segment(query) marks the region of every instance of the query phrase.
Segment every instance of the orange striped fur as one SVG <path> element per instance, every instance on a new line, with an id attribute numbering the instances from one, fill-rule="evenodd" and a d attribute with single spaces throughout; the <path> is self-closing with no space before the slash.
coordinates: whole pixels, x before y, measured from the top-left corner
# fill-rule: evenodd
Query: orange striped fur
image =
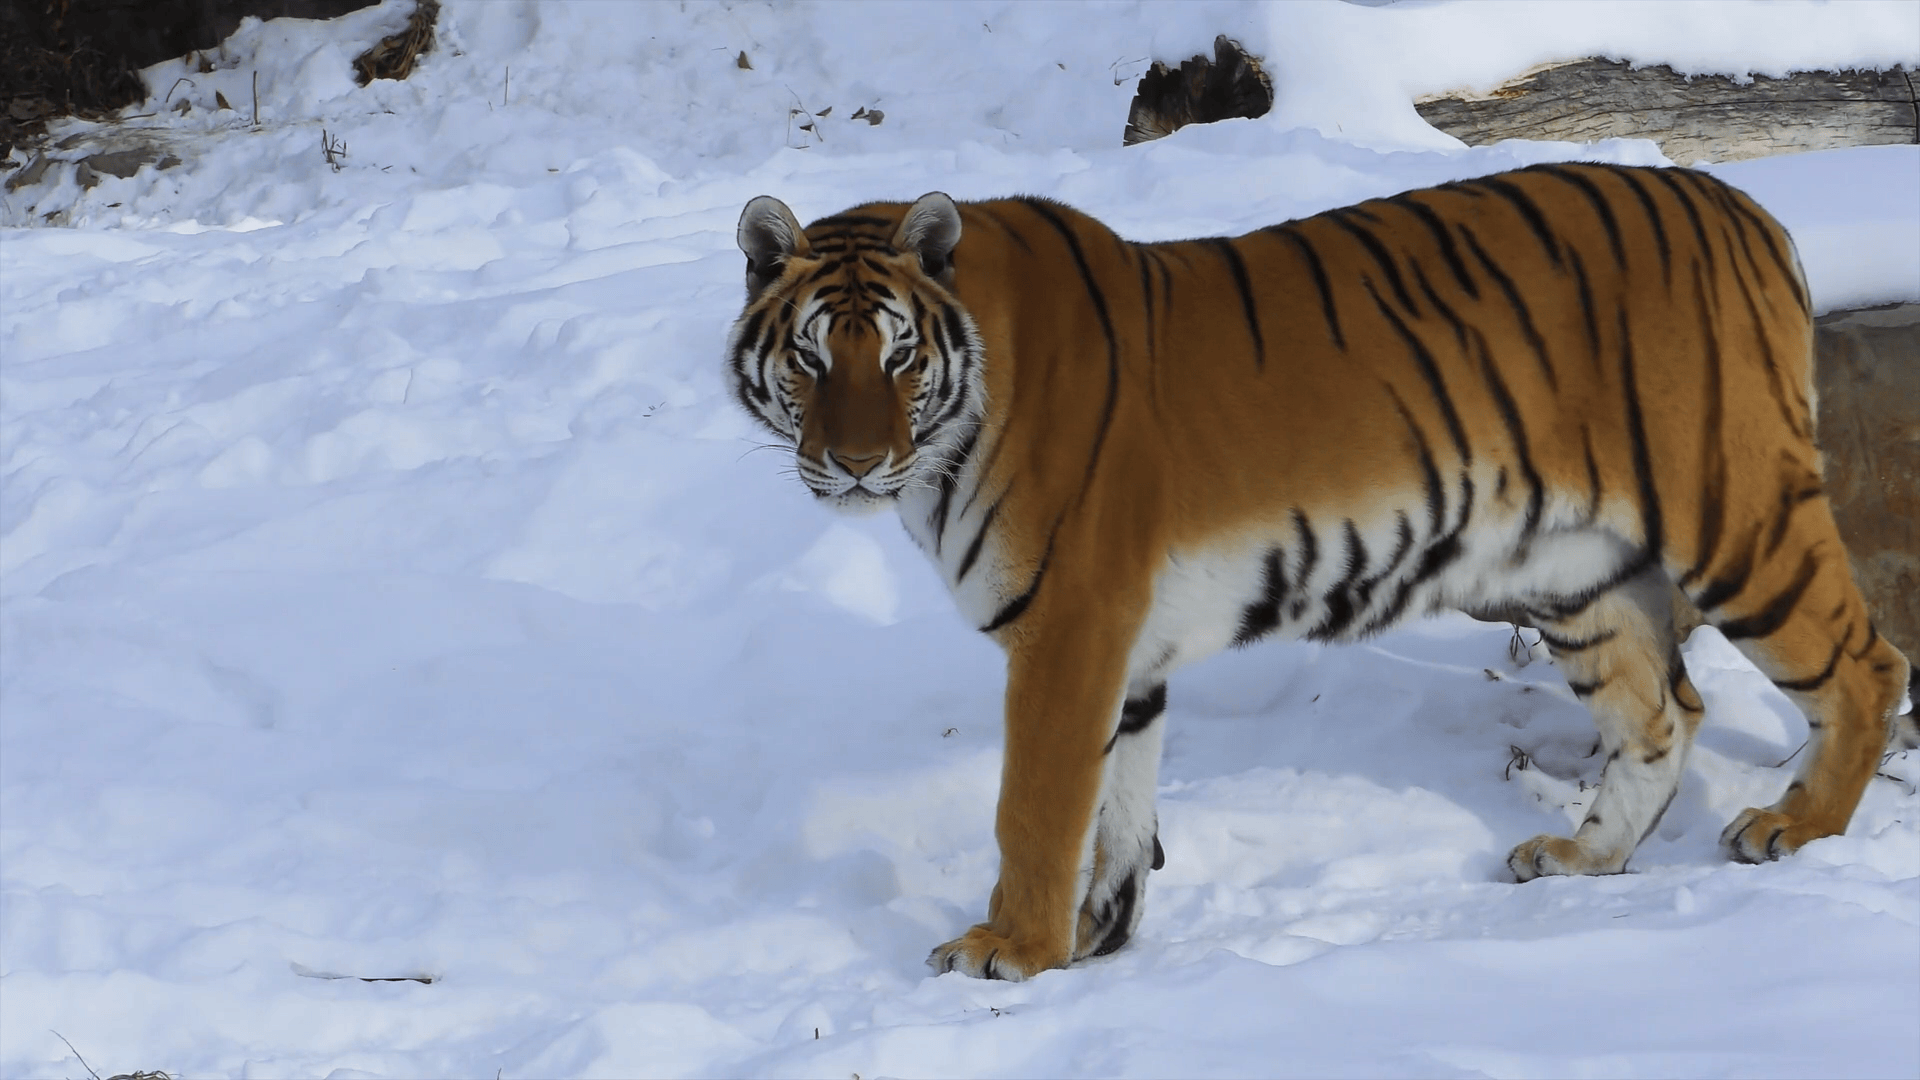
<path id="1" fill-rule="evenodd" d="M 1121 947 L 1139 922 L 1147 872 L 1161 863 L 1153 803 L 1167 673 L 1214 650 L 1268 635 L 1351 641 L 1437 608 L 1526 610 L 1599 728 L 1608 763 L 1590 815 L 1572 836 L 1528 839 L 1508 859 L 1515 877 L 1618 872 L 1673 798 L 1702 708 L 1675 642 L 1671 597 L 1675 586 L 1801 707 L 1813 732 L 1798 775 L 1772 808 L 1745 810 L 1722 838 L 1734 858 L 1763 861 L 1844 829 L 1881 752 L 1909 667 L 1869 623 L 1823 494 L 1812 420 L 1810 300 L 1788 234 L 1747 196 L 1698 171 L 1550 164 L 1375 200 L 1228 239 L 1132 244 L 1086 215 L 1044 199 L 866 205 L 803 228 L 777 199 L 754 199 L 739 224 L 750 298 L 728 342 L 728 374 L 742 405 L 795 448 L 801 479 L 825 502 L 850 511 L 895 506 L 969 618 L 1007 651 L 1006 752 L 997 824 L 1002 863 L 985 922 L 932 953 L 935 968 L 1014 980 Z"/>

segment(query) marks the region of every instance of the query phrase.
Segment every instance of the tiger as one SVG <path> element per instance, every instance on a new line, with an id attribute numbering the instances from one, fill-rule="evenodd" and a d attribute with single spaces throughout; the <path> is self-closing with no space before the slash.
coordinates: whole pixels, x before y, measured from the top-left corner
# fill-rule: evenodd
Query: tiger
<path id="1" fill-rule="evenodd" d="M 871 202 L 803 226 L 777 197 L 752 198 L 737 223 L 748 300 L 727 336 L 724 379 L 740 405 L 793 451 L 799 479 L 822 504 L 856 514 L 892 507 L 948 586 L 960 614 L 1005 651 L 1004 756 L 994 831 L 1001 859 L 984 920 L 929 955 L 933 970 L 1016 981 L 1122 948 L 1140 925 L 1147 873 L 1163 866 L 1155 799 L 1169 673 L 1216 651 L 1269 637 L 1350 643 L 1438 609 L 1522 611 L 1595 722 L 1606 759 L 1598 792 L 1573 835 L 1525 839 L 1505 861 L 1514 879 L 1619 873 L 1673 800 L 1704 706 L 1679 652 L 1674 612 L 1697 609 L 1803 711 L 1811 733 L 1796 774 L 1776 803 L 1738 813 L 1720 839 L 1733 860 L 1762 863 L 1845 829 L 1880 756 L 1912 669 L 1865 611 L 1829 508 L 1814 431 L 1811 298 L 1791 237 L 1748 195 L 1698 170 L 1555 162 L 1378 198 L 1230 237 L 1131 243 L 1089 215 L 1040 196 L 961 203 L 935 190 L 910 203 Z"/>

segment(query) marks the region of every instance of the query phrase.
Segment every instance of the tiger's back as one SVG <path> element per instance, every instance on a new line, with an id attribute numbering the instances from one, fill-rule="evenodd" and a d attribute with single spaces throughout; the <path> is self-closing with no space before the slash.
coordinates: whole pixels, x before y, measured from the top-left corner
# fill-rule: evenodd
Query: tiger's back
<path id="1" fill-rule="evenodd" d="M 1726 521 L 1778 521 L 1780 492 L 1819 486 L 1808 399 L 1811 320 L 1784 233 L 1739 194 L 1698 173 L 1552 165 L 1498 179 L 1511 195 L 1468 182 L 1371 202 L 1227 240 L 1117 246 L 1099 223 L 1063 208 L 1021 200 L 975 206 L 984 226 L 966 234 L 994 244 L 999 226 L 1020 225 L 1032 244 L 1072 242 L 1086 258 L 1050 284 L 1050 338 L 989 395 L 1022 403 L 988 421 L 1036 426 L 1011 436 L 1048 449 L 1047 460 L 1019 464 L 1023 484 L 1043 471 L 1076 494 L 1099 484 L 1100 455 L 1129 454 L 1180 479 L 1160 482 L 1176 505 L 1158 509 L 1171 549 L 1201 547 L 1246 530 L 1292 532 L 1295 509 L 1338 550 L 1354 520 L 1373 571 L 1366 610 L 1308 628 L 1329 639 L 1380 628 L 1429 593 L 1440 604 L 1522 598 L 1551 584 L 1513 579 L 1506 552 L 1529 553 L 1556 535 L 1596 530 L 1689 571 L 1719 551 Z M 1154 499 L 1136 463 L 1123 479 L 1130 502 Z M 1399 543 L 1402 510 L 1413 538 L 1400 565 L 1380 578 Z M 976 314 L 998 307 L 960 280 L 960 302 Z M 1529 224 L 1559 195 L 1552 234 Z M 1433 586 L 1464 560 L 1471 569 L 1448 589 Z M 1017 495 L 1011 476 L 987 481 Z M 964 238 L 955 263 L 973 263 Z M 993 289 L 1016 275 L 988 274 Z"/>
<path id="2" fill-rule="evenodd" d="M 926 359 L 926 375 L 898 365 L 886 444 L 814 437 L 821 472 L 833 476 L 838 454 L 903 466 L 892 499 L 974 623 L 1009 651 L 1008 756 L 999 817 L 1004 870 L 988 922 L 934 953 L 938 965 L 1013 977 L 1120 946 L 1137 922 L 1147 863 L 1158 860 L 1151 803 L 1167 674 L 1181 663 L 1268 634 L 1349 641 L 1437 607 L 1527 609 L 1599 726 L 1610 764 L 1592 812 L 1573 838 L 1538 837 L 1514 849 L 1514 874 L 1617 872 L 1666 807 L 1702 710 L 1680 658 L 1667 597 L 1675 584 L 1807 712 L 1816 743 L 1785 799 L 1735 820 L 1725 840 L 1739 858 L 1769 858 L 1846 827 L 1906 678 L 1905 661 L 1871 630 L 1823 498 L 1812 426 L 1809 299 L 1786 233 L 1743 194 L 1692 171 L 1558 164 L 1411 192 L 1230 238 L 1133 245 L 1088 216 L 1042 200 L 864 206 L 795 238 L 759 298 L 789 305 L 796 354 L 825 354 L 817 380 L 790 378 L 789 423 L 880 400 L 863 354 Z M 752 302 L 732 344 L 741 386 L 781 384 L 779 335 L 748 327 Z M 975 383 L 963 421 L 939 424 L 962 380 Z M 780 246 L 750 236 L 751 203 L 741 231 L 750 260 Z"/>

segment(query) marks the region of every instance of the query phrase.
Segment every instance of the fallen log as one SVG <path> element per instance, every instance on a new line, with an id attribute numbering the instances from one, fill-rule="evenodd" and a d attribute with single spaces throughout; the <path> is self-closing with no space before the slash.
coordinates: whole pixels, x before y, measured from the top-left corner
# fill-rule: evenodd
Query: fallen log
<path id="1" fill-rule="evenodd" d="M 1920 107 L 1913 78 L 1904 67 L 1881 71 L 1801 72 L 1782 78 L 1755 76 L 1744 82 L 1722 75 L 1681 76 L 1666 66 L 1635 68 L 1624 62 L 1590 58 L 1542 66 L 1483 93 L 1454 92 L 1417 98 L 1414 107 L 1429 124 L 1474 146 L 1513 138 L 1581 142 L 1612 138 L 1650 138 L 1675 162 L 1726 161 L 1836 147 L 1920 143 Z"/>

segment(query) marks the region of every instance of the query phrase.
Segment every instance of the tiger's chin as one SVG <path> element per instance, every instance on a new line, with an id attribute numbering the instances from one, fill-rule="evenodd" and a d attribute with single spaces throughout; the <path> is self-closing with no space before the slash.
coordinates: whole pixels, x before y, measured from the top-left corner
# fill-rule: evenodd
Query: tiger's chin
<path id="1" fill-rule="evenodd" d="M 854 517 L 867 517 L 895 507 L 896 496 L 892 494 L 878 494 L 863 488 L 856 487 L 838 494 L 815 493 L 818 499 L 839 513 Z"/>

